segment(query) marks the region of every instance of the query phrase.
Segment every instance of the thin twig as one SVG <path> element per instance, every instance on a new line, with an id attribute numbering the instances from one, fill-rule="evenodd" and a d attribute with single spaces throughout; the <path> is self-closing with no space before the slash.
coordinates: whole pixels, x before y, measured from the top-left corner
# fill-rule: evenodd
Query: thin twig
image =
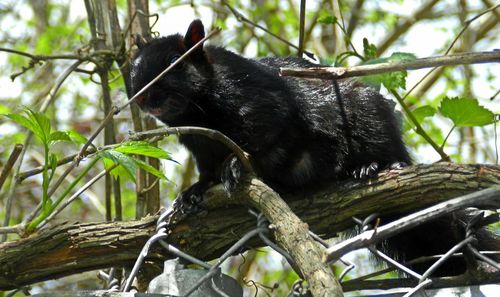
<path id="1" fill-rule="evenodd" d="M 153 183 L 146 188 L 142 189 L 141 192 L 142 194 L 143 192 L 143 194 L 148 192 L 152 190 L 158 183 L 160 179 L 158 178 L 156 178 Z"/>
<path id="2" fill-rule="evenodd" d="M 21 144 L 16 144 L 13 149 L 11 153 L 0 174 L 0 191 L 11 170 L 18 158 L 21 153 L 24 146 Z"/>
<path id="3" fill-rule="evenodd" d="M 115 53 L 111 51 L 95 51 L 90 54 L 86 55 L 65 54 L 53 55 L 36 55 L 12 49 L 6 48 L 0 48 L 0 51 L 8 52 L 30 58 L 31 60 L 28 66 L 23 66 L 21 71 L 15 73 L 10 76 L 11 80 L 13 81 L 19 76 L 23 74 L 34 67 L 38 64 L 41 64 L 42 61 L 57 60 L 75 60 L 78 65 L 86 61 L 88 61 L 98 65 L 98 61 L 94 57 L 102 55 L 110 55 L 114 57 Z"/>
<path id="4" fill-rule="evenodd" d="M 44 170 L 44 166 L 41 166 L 34 168 L 21 172 L 17 175 L 17 178 L 21 181 L 25 180 L 27 178 L 35 175 L 40 173 Z M 64 165 L 73 161 L 78 154 L 77 152 L 76 154 L 70 155 L 59 160 L 58 161 L 56 166 L 58 167 Z M 85 152 L 85 156 L 87 156 L 93 154 L 98 151 L 95 147 L 91 147 Z M 108 148 L 108 146 L 104 146 L 99 149 L 104 149 Z M 112 147 L 116 146 L 117 145 L 113 145 Z"/>
<path id="5" fill-rule="evenodd" d="M 15 233 L 19 235 L 20 235 L 24 232 L 25 228 L 25 225 L 23 224 L 15 224 L 17 225 L 6 227 L 0 227 L 0 234 L 6 234 Z"/>
<path id="6" fill-rule="evenodd" d="M 306 0 L 301 0 L 300 7 L 300 15 L 299 34 L 299 40 L 298 57 L 302 57 L 304 50 L 304 45 L 305 39 L 304 41 L 305 25 L 305 16 L 306 4 Z"/>
<path id="7" fill-rule="evenodd" d="M 423 275 L 421 275 L 405 266 L 406 265 L 402 264 L 388 256 L 380 251 L 379 251 L 372 247 L 368 247 L 369 250 L 376 256 L 382 259 L 382 260 L 400 270 L 417 279 L 421 279 Z"/>
<path id="8" fill-rule="evenodd" d="M 62 60 L 70 60 L 89 61 L 93 61 L 93 57 L 104 55 L 110 56 L 114 56 L 116 54 L 112 51 L 108 50 L 104 50 L 94 51 L 88 55 L 66 54 L 46 55 L 42 55 L 32 54 L 25 52 L 13 49 L 0 47 L 0 51 L 11 53 L 27 57 L 35 61 Z"/>
<path id="9" fill-rule="evenodd" d="M 449 65 L 478 64 L 483 63 L 500 62 L 500 50 L 477 52 L 472 52 L 443 56 L 430 57 L 412 60 L 407 60 L 365 65 L 349 67 L 322 67 L 300 68 L 280 68 L 280 75 L 285 76 L 290 76 L 307 78 L 328 79 L 335 79 L 359 76 L 363 76 L 383 73 L 397 71 L 411 70 Z"/>

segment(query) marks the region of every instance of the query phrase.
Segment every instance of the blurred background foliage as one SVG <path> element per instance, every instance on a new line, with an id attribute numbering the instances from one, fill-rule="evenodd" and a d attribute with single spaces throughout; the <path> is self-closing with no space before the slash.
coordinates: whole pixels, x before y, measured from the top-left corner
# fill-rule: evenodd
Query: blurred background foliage
<path id="1" fill-rule="evenodd" d="M 389 57 L 396 52 L 410 53 L 418 57 L 442 55 L 471 18 L 496 4 L 492 0 L 390 0 L 374 1 L 352 0 L 307 0 L 305 19 L 305 49 L 315 54 L 323 63 L 346 66 L 361 64 L 371 48 L 371 58 Z M 201 1 L 157 0 L 150 2 L 149 12 L 159 15 L 152 29 L 153 34 L 164 35 L 178 32 L 184 33 L 193 18 L 201 18 L 208 29 L 219 25 L 224 31 L 211 41 L 248 57 L 297 55 L 297 49 L 282 41 L 298 45 L 300 1 L 293 0 L 217 1 Z M 0 47 L 37 55 L 84 54 L 91 50 L 92 38 L 83 1 L 41 0 L 25 1 L 5 0 L 0 2 Z M 438 109 L 444 97 L 474 98 L 495 113 L 499 110 L 500 67 L 498 63 L 438 68 L 405 99 L 411 109 Z M 24 105 L 38 111 L 57 79 L 73 63 L 71 59 L 44 60 L 29 67 L 30 58 L 0 50 L 0 114 L 20 113 Z M 45 113 L 55 130 L 75 131 L 88 138 L 105 116 L 99 79 L 92 63 L 83 63 L 63 84 Z M 267 249 L 258 249 L 233 258 L 225 269 L 246 288 L 246 296 L 284 296 L 297 276 L 289 266 Z M 456 128 L 443 147 L 453 161 L 468 163 L 497 163 L 496 125 Z M 179 148 L 175 139 L 171 137 L 158 143 L 180 163 L 164 162 L 161 167 L 169 180 L 160 182 L 161 205 L 168 206 L 178 191 L 196 179 L 193 161 L 185 151 Z M 500 48 L 499 9 L 487 13 L 470 23 L 450 52 L 484 51 Z M 60 221 L 97 221 L 105 218 L 103 181 L 95 184 L 58 217 Z M 15 190 L 10 224 L 19 223 L 40 203 L 42 176 L 34 175 L 24 180 Z M 27 132 L 2 115 L 0 119 L 0 167 L 4 166 L 15 144 L 24 142 Z M 441 158 L 405 120 L 405 139 L 416 162 L 435 162 Z M 436 143 L 441 145 L 453 125 L 450 120 L 439 115 L 420 118 L 423 128 Z M 99 284 L 91 274 L 43 283 L 37 288 L 96 288 Z M 130 178 L 121 181 L 123 219 L 133 219 L 136 215 L 136 189 Z M 123 104 L 127 98 L 123 78 L 116 64 L 110 70 L 111 97 L 115 105 Z M 25 151 L 21 172 L 39 166 L 43 163 L 43 148 L 32 141 Z M 115 117 L 116 141 L 121 142 L 133 128 L 129 108 Z M 418 70 L 407 73 L 405 91 L 403 82 L 396 91 L 403 96 L 430 70 Z M 49 148 L 60 158 L 76 153 L 80 146 L 72 142 L 60 142 Z M 118 15 L 122 31 L 130 21 L 126 0 L 116 0 Z M 0 218 L 3 222 L 5 198 L 13 179 L 8 179 L 0 193 Z M 366 256 L 359 256 L 358 271 L 366 271 Z M 103 168 L 101 163 L 90 171 L 86 180 L 96 175 Z M 93 144 L 103 146 L 103 139 L 100 135 Z M 265 28 L 282 39 L 277 38 L 256 26 Z M 383 86 L 380 92 L 392 97 Z M 134 49 L 127 43 L 127 52 Z M 77 172 L 67 177 L 69 182 Z"/>

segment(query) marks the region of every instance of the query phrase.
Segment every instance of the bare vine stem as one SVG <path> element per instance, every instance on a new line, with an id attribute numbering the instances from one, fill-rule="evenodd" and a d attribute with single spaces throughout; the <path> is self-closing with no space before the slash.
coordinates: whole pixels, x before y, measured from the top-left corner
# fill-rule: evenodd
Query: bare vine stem
<path id="1" fill-rule="evenodd" d="M 412 60 L 407 60 L 357 66 L 349 67 L 322 67 L 300 68 L 280 68 L 280 74 L 283 76 L 290 76 L 307 78 L 328 79 L 336 79 L 370 75 L 398 71 L 411 70 L 450 65 L 477 64 L 482 63 L 500 62 L 500 50 L 477 52 L 472 52 L 441 56 L 430 57 Z"/>

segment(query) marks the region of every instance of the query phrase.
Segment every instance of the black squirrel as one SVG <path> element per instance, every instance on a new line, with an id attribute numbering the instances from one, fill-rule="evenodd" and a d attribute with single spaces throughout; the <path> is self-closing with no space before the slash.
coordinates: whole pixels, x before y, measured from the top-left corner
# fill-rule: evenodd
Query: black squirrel
<path id="1" fill-rule="evenodd" d="M 199 48 L 140 96 L 135 101 L 141 108 L 169 126 L 196 126 L 218 130 L 233 140 L 251 155 L 253 167 L 259 177 L 280 193 L 317 186 L 319 184 L 349 178 L 361 178 L 376 174 L 379 168 L 396 167 L 411 163 L 411 159 L 403 143 L 399 125 L 394 112 L 394 105 L 373 89 L 354 80 L 339 80 L 337 85 L 328 80 L 310 80 L 279 76 L 279 67 L 310 67 L 316 65 L 299 58 L 277 58 L 247 59 L 223 48 L 209 45 Z M 181 135 L 178 140 L 194 155 L 200 175 L 199 181 L 180 194 L 177 199 L 185 210 L 192 211 L 201 199 L 203 192 L 215 183 L 222 182 L 230 190 L 234 187 L 240 169 L 238 162 L 222 144 L 202 136 L 192 135 Z M 140 40 L 136 42 L 139 49 L 132 62 L 129 94 L 135 94 L 184 53 L 205 36 L 201 20 L 194 20 L 183 37 L 178 34 L 146 41 Z M 390 251 L 400 251 L 400 247 L 404 247 L 410 256 L 443 253 L 454 244 L 426 239 L 429 226 L 419 238 L 418 247 L 409 241 L 407 233 L 386 242 Z M 429 254 L 422 250 L 426 246 Z"/>

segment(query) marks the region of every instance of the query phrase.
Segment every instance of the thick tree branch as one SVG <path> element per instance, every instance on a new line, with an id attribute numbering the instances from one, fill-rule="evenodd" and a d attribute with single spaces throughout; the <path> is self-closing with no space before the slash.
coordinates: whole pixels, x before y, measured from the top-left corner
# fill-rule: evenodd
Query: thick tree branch
<path id="1" fill-rule="evenodd" d="M 500 62 L 500 50 L 464 53 L 442 56 L 430 57 L 412 60 L 404 60 L 396 62 L 390 62 L 357 66 L 349 67 L 326 67 L 296 68 L 280 68 L 280 74 L 283 76 L 291 76 L 307 78 L 330 79 L 335 79 L 359 76 L 363 76 L 383 73 L 395 71 L 411 70 L 450 65 L 457 65 L 472 64 Z"/>
<path id="2" fill-rule="evenodd" d="M 352 225 L 352 216 L 363 217 L 376 212 L 382 215 L 399 213 L 421 208 L 452 198 L 500 184 L 500 167 L 483 165 L 461 165 L 446 163 L 429 165 L 420 165 L 408 167 L 402 170 L 394 170 L 382 172 L 379 177 L 368 181 L 349 181 L 323 187 L 313 193 L 304 192 L 283 196 L 292 210 L 307 224 L 312 231 L 324 237 L 333 237 L 338 232 Z M 150 217 L 140 221 L 103 223 L 68 224 L 42 230 L 28 238 L 0 245 L 0 291 L 44 280 L 104 267 L 124 265 L 132 265 L 147 238 L 153 234 L 155 226 L 155 217 Z M 185 252 L 202 259 L 212 259 L 218 257 L 233 243 L 249 230 L 255 227 L 255 218 L 247 214 L 247 208 L 231 204 L 236 202 L 226 197 L 221 186 L 217 186 L 210 189 L 205 195 L 204 211 L 196 215 L 189 216 L 175 225 L 168 241 Z M 157 250 L 151 255 L 150 260 L 159 260 L 168 257 L 163 251 Z M 249 243 L 248 248 L 263 245 L 256 240 Z M 266 208 L 266 200 L 262 200 L 261 210 Z"/>

